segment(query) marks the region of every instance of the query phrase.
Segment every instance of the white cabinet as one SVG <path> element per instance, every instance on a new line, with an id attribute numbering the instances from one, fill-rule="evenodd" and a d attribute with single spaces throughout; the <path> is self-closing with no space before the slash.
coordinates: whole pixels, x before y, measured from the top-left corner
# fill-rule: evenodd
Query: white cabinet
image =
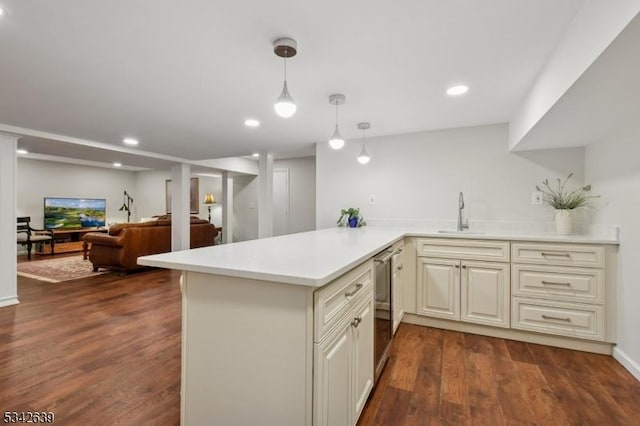
<path id="1" fill-rule="evenodd" d="M 508 242 L 496 241 L 478 241 L 435 239 L 418 239 L 417 280 L 417 297 L 416 314 L 421 315 L 508 328 L 510 324 L 510 270 L 509 263 L 484 261 L 486 259 L 509 260 Z M 456 253 L 458 258 L 446 257 Z M 419 256 L 426 253 L 429 256 Z"/>
<path id="2" fill-rule="evenodd" d="M 403 296 L 404 291 L 403 288 L 406 282 L 405 275 L 405 264 L 404 260 L 406 255 L 404 249 L 404 243 L 402 240 L 401 242 L 394 244 L 392 248 L 394 254 L 391 260 L 392 274 L 391 280 L 392 296 L 393 329 L 393 333 L 395 333 L 404 315 Z"/>
<path id="3" fill-rule="evenodd" d="M 350 383 L 351 350 L 353 346 L 353 336 L 350 323 L 345 322 L 321 344 L 316 344 L 314 354 L 315 359 L 316 401 L 315 424 L 326 425 L 346 426 L 351 425 L 351 413 L 350 398 L 351 392 L 349 387 Z"/>
<path id="4" fill-rule="evenodd" d="M 417 274 L 418 283 L 417 292 L 417 314 L 441 318 L 456 320 L 460 320 L 460 285 L 459 260 L 429 258 L 420 256 L 417 260 L 418 269 Z"/>
<path id="5" fill-rule="evenodd" d="M 510 326 L 509 321 L 510 294 L 509 287 L 509 264 L 489 262 L 479 262 L 461 261 L 461 320 L 463 321 L 483 324 L 507 328 Z"/>
<path id="6" fill-rule="evenodd" d="M 352 393 L 353 397 L 352 406 L 353 407 L 351 424 L 355 424 L 366 402 L 373 385 L 374 359 L 374 308 L 373 294 L 360 305 L 355 310 L 354 320 L 358 321 L 357 325 L 352 325 L 351 332 L 353 336 L 352 343 L 354 357 L 353 358 L 352 371 L 350 375 L 353 379 L 353 385 Z"/>
<path id="7" fill-rule="evenodd" d="M 355 425 L 373 387 L 374 373 L 374 304 L 371 262 L 367 262 L 339 279 L 316 292 L 314 296 L 315 314 L 314 355 L 314 425 L 331 426 L 351 426 Z"/>
<path id="8" fill-rule="evenodd" d="M 512 247 L 513 256 L 512 273 L 512 328 L 598 341 L 614 341 L 611 324 L 614 320 L 611 311 L 614 301 L 606 299 L 607 289 L 612 294 L 613 280 L 606 282 L 607 270 L 605 269 L 606 247 L 586 244 L 537 243 L 532 242 L 513 242 Z M 606 324 L 610 325 L 608 333 Z"/>

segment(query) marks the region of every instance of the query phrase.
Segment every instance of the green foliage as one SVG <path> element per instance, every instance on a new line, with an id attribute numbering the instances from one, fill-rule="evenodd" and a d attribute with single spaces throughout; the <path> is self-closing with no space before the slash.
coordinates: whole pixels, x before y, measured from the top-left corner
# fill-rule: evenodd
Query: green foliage
<path id="1" fill-rule="evenodd" d="M 557 189 L 552 188 L 547 178 L 541 183 L 545 186 L 542 188 L 536 185 L 536 189 L 543 193 L 543 202 L 556 210 L 565 209 L 571 210 L 586 206 L 590 204 L 590 199 L 599 197 L 600 196 L 589 195 L 591 189 L 591 185 L 586 185 L 571 191 L 565 188 L 566 184 L 573 175 L 571 172 L 563 182 L 560 178 L 557 178 Z"/>
<path id="2" fill-rule="evenodd" d="M 341 214 L 339 218 L 336 223 L 339 227 L 343 227 L 348 226 L 350 219 L 357 218 L 357 227 L 361 227 L 367 225 L 363 218 L 360 214 L 359 208 L 349 208 L 347 209 L 342 209 Z"/>

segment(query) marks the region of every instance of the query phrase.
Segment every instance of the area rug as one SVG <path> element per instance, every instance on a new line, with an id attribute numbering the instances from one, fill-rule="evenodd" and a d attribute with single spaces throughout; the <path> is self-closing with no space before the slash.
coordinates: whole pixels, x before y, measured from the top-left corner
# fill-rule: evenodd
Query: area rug
<path id="1" fill-rule="evenodd" d="M 103 269 L 97 272 L 93 272 L 93 264 L 88 260 L 83 260 L 82 256 L 66 257 L 17 263 L 17 275 L 38 280 L 54 283 L 104 274 L 111 271 Z"/>

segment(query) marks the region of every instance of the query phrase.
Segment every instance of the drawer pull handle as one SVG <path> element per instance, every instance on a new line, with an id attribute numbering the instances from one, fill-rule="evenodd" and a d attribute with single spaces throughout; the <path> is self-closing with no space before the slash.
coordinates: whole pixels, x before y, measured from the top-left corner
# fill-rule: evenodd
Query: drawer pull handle
<path id="1" fill-rule="evenodd" d="M 570 254 L 568 253 L 553 253 L 541 252 L 541 254 L 543 257 L 550 256 L 565 257 L 570 258 Z"/>
<path id="2" fill-rule="evenodd" d="M 566 322 L 571 322 L 571 319 L 569 318 L 563 318 L 551 316 L 548 316 L 543 314 L 542 317 L 544 319 L 554 320 Z"/>
<path id="3" fill-rule="evenodd" d="M 352 322 L 351 321 L 351 325 L 355 328 L 357 328 L 361 322 L 362 320 L 361 316 L 356 316 Z"/>
<path id="4" fill-rule="evenodd" d="M 550 285 L 567 286 L 571 286 L 571 283 L 569 282 L 558 282 L 544 281 L 543 279 L 542 284 L 546 285 Z"/>
<path id="5" fill-rule="evenodd" d="M 345 292 L 345 297 L 351 297 L 355 295 L 363 286 L 363 284 L 359 283 L 357 283 L 356 286 L 355 290 L 354 290 L 350 292 Z"/>

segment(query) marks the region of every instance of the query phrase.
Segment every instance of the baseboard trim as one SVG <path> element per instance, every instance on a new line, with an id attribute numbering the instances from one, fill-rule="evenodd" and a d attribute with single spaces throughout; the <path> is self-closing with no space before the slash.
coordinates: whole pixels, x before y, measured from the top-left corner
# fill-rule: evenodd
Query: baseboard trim
<path id="1" fill-rule="evenodd" d="M 0 308 L 3 307 L 19 304 L 19 301 L 17 296 L 12 296 L 8 297 L 0 298 Z"/>
<path id="2" fill-rule="evenodd" d="M 413 324 L 481 335 L 520 341 L 588 352 L 611 355 L 612 353 L 613 344 L 606 342 L 600 342 L 560 336 L 542 334 L 505 328 L 502 328 L 443 319 L 420 316 L 406 313 L 402 322 Z"/>
<path id="3" fill-rule="evenodd" d="M 615 347 L 613 351 L 613 358 L 615 359 L 626 369 L 640 382 L 640 365 L 637 363 L 623 351 L 619 347 Z"/>

